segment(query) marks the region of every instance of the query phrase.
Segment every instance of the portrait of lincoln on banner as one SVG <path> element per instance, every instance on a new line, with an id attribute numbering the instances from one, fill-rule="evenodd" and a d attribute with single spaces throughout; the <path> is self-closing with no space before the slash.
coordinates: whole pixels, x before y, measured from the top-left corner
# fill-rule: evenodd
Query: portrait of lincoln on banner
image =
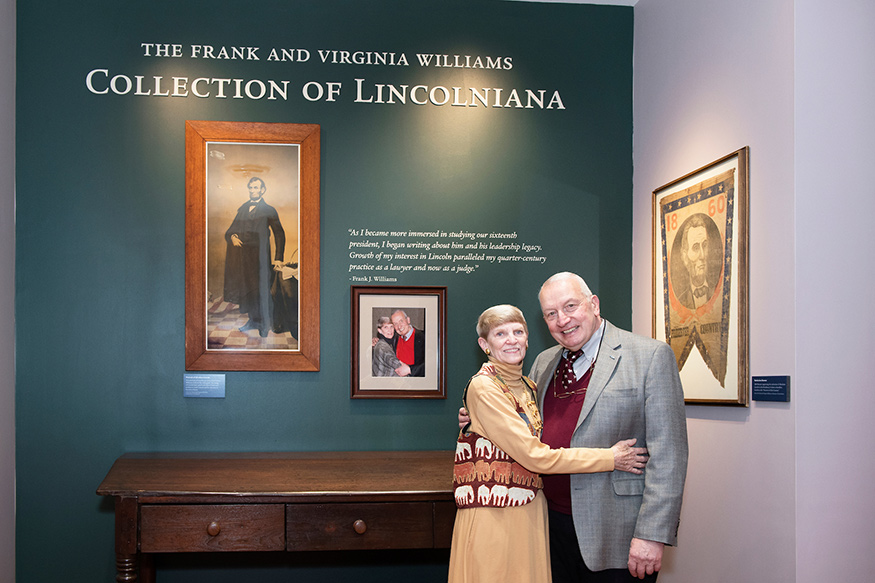
<path id="1" fill-rule="evenodd" d="M 721 385 L 725 387 L 730 319 L 732 245 L 735 172 L 730 170 L 665 198 L 660 202 L 659 217 L 663 271 L 662 301 L 665 318 L 665 335 L 676 356 L 678 367 L 682 369 L 693 348 L 698 350 L 708 368 Z"/>

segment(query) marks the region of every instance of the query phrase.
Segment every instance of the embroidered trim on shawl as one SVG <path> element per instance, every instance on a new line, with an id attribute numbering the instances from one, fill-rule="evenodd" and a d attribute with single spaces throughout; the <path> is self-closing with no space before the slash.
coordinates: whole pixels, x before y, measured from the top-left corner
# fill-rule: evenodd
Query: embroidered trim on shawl
<path id="1" fill-rule="evenodd" d="M 485 507 L 503 507 L 520 506 L 534 500 L 538 490 L 542 489 L 542 481 L 539 475 L 526 469 L 494 444 L 487 438 L 473 432 L 461 431 L 457 441 L 453 480 L 455 500 L 458 508 Z M 534 426 L 521 405 L 502 379 L 496 375 L 486 375 L 495 382 L 510 399 L 516 410 L 526 423 L 533 435 L 537 435 L 539 429 Z M 523 376 L 524 384 L 532 391 L 532 382 Z"/>

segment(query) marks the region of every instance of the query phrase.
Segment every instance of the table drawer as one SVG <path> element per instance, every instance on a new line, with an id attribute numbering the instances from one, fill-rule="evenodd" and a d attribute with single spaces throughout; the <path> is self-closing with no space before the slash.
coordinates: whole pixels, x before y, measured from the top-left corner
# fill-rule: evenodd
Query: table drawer
<path id="1" fill-rule="evenodd" d="M 272 551 L 282 551 L 285 547 L 285 525 L 284 506 L 280 504 L 269 505 L 255 504 L 251 505 L 142 505 L 140 512 L 140 551 L 145 553 L 178 552 Z"/>
<path id="2" fill-rule="evenodd" d="M 287 551 L 315 550 L 350 550 L 373 549 L 433 548 L 433 504 L 429 502 L 407 503 L 346 503 L 324 504 L 292 504 L 287 506 Z"/>
<path id="3" fill-rule="evenodd" d="M 457 507 L 455 502 L 443 501 L 436 501 L 434 504 L 434 548 L 450 548 L 451 544 Z"/>

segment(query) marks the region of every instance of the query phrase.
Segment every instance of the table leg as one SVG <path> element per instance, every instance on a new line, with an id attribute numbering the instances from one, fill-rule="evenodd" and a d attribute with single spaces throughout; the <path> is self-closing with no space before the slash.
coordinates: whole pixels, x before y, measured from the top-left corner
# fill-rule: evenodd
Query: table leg
<path id="1" fill-rule="evenodd" d="M 137 560 L 136 556 L 129 557 L 117 555 L 116 562 L 116 583 L 134 583 L 139 581 Z"/>
<path id="2" fill-rule="evenodd" d="M 121 583 L 132 583 L 139 581 L 138 548 L 137 540 L 138 526 L 138 507 L 136 498 L 116 497 L 115 502 L 115 536 L 116 558 L 116 582 Z"/>
<path id="3" fill-rule="evenodd" d="M 140 559 L 139 563 L 140 567 L 140 583 L 156 583 L 156 571 L 154 566 L 153 555 L 151 554 L 142 554 L 138 555 Z"/>

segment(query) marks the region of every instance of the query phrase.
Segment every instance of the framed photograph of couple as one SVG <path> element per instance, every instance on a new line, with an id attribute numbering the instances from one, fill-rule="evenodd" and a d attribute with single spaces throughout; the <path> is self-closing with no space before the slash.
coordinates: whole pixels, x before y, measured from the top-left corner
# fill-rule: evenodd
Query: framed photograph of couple
<path id="1" fill-rule="evenodd" d="M 446 287 L 351 286 L 351 399 L 446 399 Z"/>
<path id="2" fill-rule="evenodd" d="M 749 401 L 748 326 L 748 278 L 749 214 L 748 171 L 749 147 L 744 147 L 653 191 L 653 336 L 671 345 L 678 363 L 686 404 L 747 406 Z"/>
<path id="3" fill-rule="evenodd" d="M 261 123 L 189 120 L 185 124 L 186 156 L 186 323 L 185 356 L 186 370 L 277 371 L 318 371 L 320 342 L 319 317 L 320 271 L 320 126 L 312 124 Z"/>

